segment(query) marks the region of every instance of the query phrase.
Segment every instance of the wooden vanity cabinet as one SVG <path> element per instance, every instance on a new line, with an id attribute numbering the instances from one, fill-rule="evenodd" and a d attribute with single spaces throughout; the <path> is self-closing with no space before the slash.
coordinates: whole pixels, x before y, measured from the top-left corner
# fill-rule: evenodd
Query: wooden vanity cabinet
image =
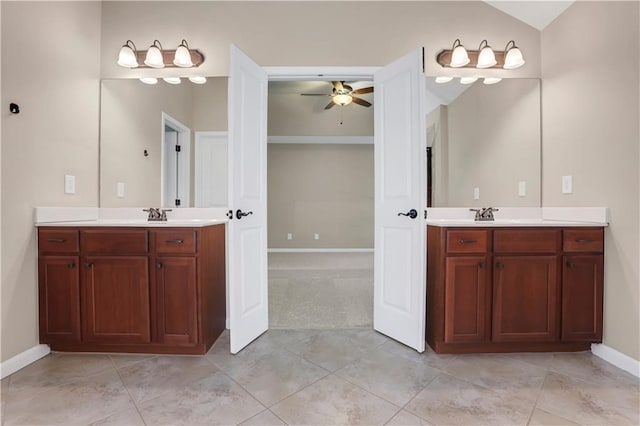
<path id="1" fill-rule="evenodd" d="M 225 281 L 225 225 L 215 225 L 199 228 L 67 228 L 41 227 L 38 232 L 39 260 L 40 332 L 41 342 L 50 344 L 53 350 L 68 351 L 93 351 L 204 354 L 224 329 L 226 316 Z M 48 241 L 61 238 L 59 232 L 77 236 L 74 251 L 64 256 Z"/>
<path id="2" fill-rule="evenodd" d="M 437 353 L 505 352 L 530 351 L 569 351 L 586 350 L 592 342 L 600 342 L 602 337 L 602 307 L 604 234 L 602 228 L 452 228 L 427 226 L 427 307 L 426 340 Z"/>

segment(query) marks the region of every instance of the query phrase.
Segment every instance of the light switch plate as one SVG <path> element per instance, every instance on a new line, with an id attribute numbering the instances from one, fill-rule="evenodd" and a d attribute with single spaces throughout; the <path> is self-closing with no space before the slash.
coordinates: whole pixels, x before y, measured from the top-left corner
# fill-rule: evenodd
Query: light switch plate
<path id="1" fill-rule="evenodd" d="M 293 237 L 292 233 L 287 233 L 287 240 L 292 240 L 293 238 Z"/>
<path id="2" fill-rule="evenodd" d="M 65 194 L 75 194 L 75 176 L 71 175 L 65 175 L 64 178 L 64 190 Z"/>
<path id="3" fill-rule="evenodd" d="M 125 186 L 124 182 L 117 182 L 117 197 L 120 198 L 124 198 L 125 194 Z"/>
<path id="4" fill-rule="evenodd" d="M 572 176 L 568 175 L 570 176 L 562 176 L 562 193 L 565 194 L 570 194 L 573 192 L 572 185 Z"/>
<path id="5" fill-rule="evenodd" d="M 315 240 L 319 240 L 319 234 L 315 233 L 317 234 L 314 234 L 314 238 Z"/>
<path id="6" fill-rule="evenodd" d="M 526 196 L 526 182 L 524 181 L 520 181 L 518 184 L 518 196 L 522 197 Z"/>
<path id="7" fill-rule="evenodd" d="M 480 192 L 478 187 L 475 187 L 473 191 L 473 198 L 474 200 L 478 200 L 480 197 Z"/>

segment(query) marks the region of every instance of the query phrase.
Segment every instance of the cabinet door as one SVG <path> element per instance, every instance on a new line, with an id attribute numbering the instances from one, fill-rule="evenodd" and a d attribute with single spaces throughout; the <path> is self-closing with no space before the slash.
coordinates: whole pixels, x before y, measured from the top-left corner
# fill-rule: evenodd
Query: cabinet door
<path id="1" fill-rule="evenodd" d="M 554 341 L 559 340 L 559 310 L 560 304 L 559 289 L 559 256 L 499 256 L 494 258 L 494 286 L 493 327 L 492 340 L 500 342 L 517 341 Z"/>
<path id="2" fill-rule="evenodd" d="M 83 259 L 82 271 L 83 279 L 82 296 L 84 317 L 83 324 L 84 340 L 94 342 L 118 344 L 135 343 L 146 343 L 150 341 L 149 284 L 148 259 L 146 256 L 88 256 Z"/>
<path id="3" fill-rule="evenodd" d="M 569 341 L 583 341 L 600 342 L 602 338 L 603 292 L 603 255 L 576 255 L 574 256 L 565 256 L 563 268 L 562 295 L 562 340 Z"/>
<path id="4" fill-rule="evenodd" d="M 487 340 L 490 315 L 490 293 L 487 287 L 489 281 L 488 276 L 487 256 L 471 256 L 469 257 L 450 257 L 446 258 L 445 287 L 445 322 L 444 339 L 445 343 L 483 342 Z"/>
<path id="5" fill-rule="evenodd" d="M 39 259 L 38 266 L 39 276 L 39 324 L 40 342 L 47 343 L 62 341 L 80 341 L 81 336 L 80 317 L 80 302 L 78 256 L 44 256 Z"/>
<path id="6" fill-rule="evenodd" d="M 160 257 L 156 259 L 155 288 L 155 334 L 154 339 L 162 343 L 180 345 L 191 345 L 197 343 L 198 339 L 197 315 L 198 309 L 197 304 L 196 257 Z"/>

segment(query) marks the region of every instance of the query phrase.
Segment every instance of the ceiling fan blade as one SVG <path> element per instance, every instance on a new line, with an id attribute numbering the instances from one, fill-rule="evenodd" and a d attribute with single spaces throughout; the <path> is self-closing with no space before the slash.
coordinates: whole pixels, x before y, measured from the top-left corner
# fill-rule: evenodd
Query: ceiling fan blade
<path id="1" fill-rule="evenodd" d="M 332 108 L 335 104 L 332 100 L 324 109 L 327 110 Z"/>
<path id="2" fill-rule="evenodd" d="M 339 91 L 343 91 L 344 89 L 342 82 L 338 81 L 334 81 L 332 82 L 335 90 Z"/>
<path id="3" fill-rule="evenodd" d="M 302 93 L 301 96 L 333 96 L 330 94 L 324 94 L 308 93 Z"/>
<path id="4" fill-rule="evenodd" d="M 352 92 L 353 90 L 352 86 L 345 84 L 343 84 L 343 88 L 348 92 Z"/>
<path id="5" fill-rule="evenodd" d="M 372 93 L 374 90 L 374 88 L 372 87 L 367 87 L 359 89 L 351 92 L 351 94 L 356 94 L 354 95 L 361 94 Z"/>
<path id="6" fill-rule="evenodd" d="M 358 104 L 362 106 L 368 107 L 372 105 L 371 103 L 363 99 L 353 96 L 352 99 L 353 102 Z"/>

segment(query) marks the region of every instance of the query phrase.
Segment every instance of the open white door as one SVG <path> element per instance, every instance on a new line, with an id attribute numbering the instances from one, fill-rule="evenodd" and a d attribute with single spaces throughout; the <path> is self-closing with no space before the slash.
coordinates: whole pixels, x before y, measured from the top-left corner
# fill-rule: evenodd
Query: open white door
<path id="1" fill-rule="evenodd" d="M 426 133 L 424 111 L 425 82 L 423 72 L 423 51 L 419 49 L 374 73 L 375 137 L 375 253 L 374 288 L 374 329 L 421 352 L 425 350 L 426 262 L 426 225 L 422 215 L 426 205 Z"/>
<path id="2" fill-rule="evenodd" d="M 267 96 L 268 78 L 266 72 L 235 46 L 231 46 L 230 71 L 228 86 L 228 127 L 229 203 L 233 216 L 228 225 L 228 278 L 230 321 L 230 350 L 235 354 L 268 329 L 267 262 Z"/>

